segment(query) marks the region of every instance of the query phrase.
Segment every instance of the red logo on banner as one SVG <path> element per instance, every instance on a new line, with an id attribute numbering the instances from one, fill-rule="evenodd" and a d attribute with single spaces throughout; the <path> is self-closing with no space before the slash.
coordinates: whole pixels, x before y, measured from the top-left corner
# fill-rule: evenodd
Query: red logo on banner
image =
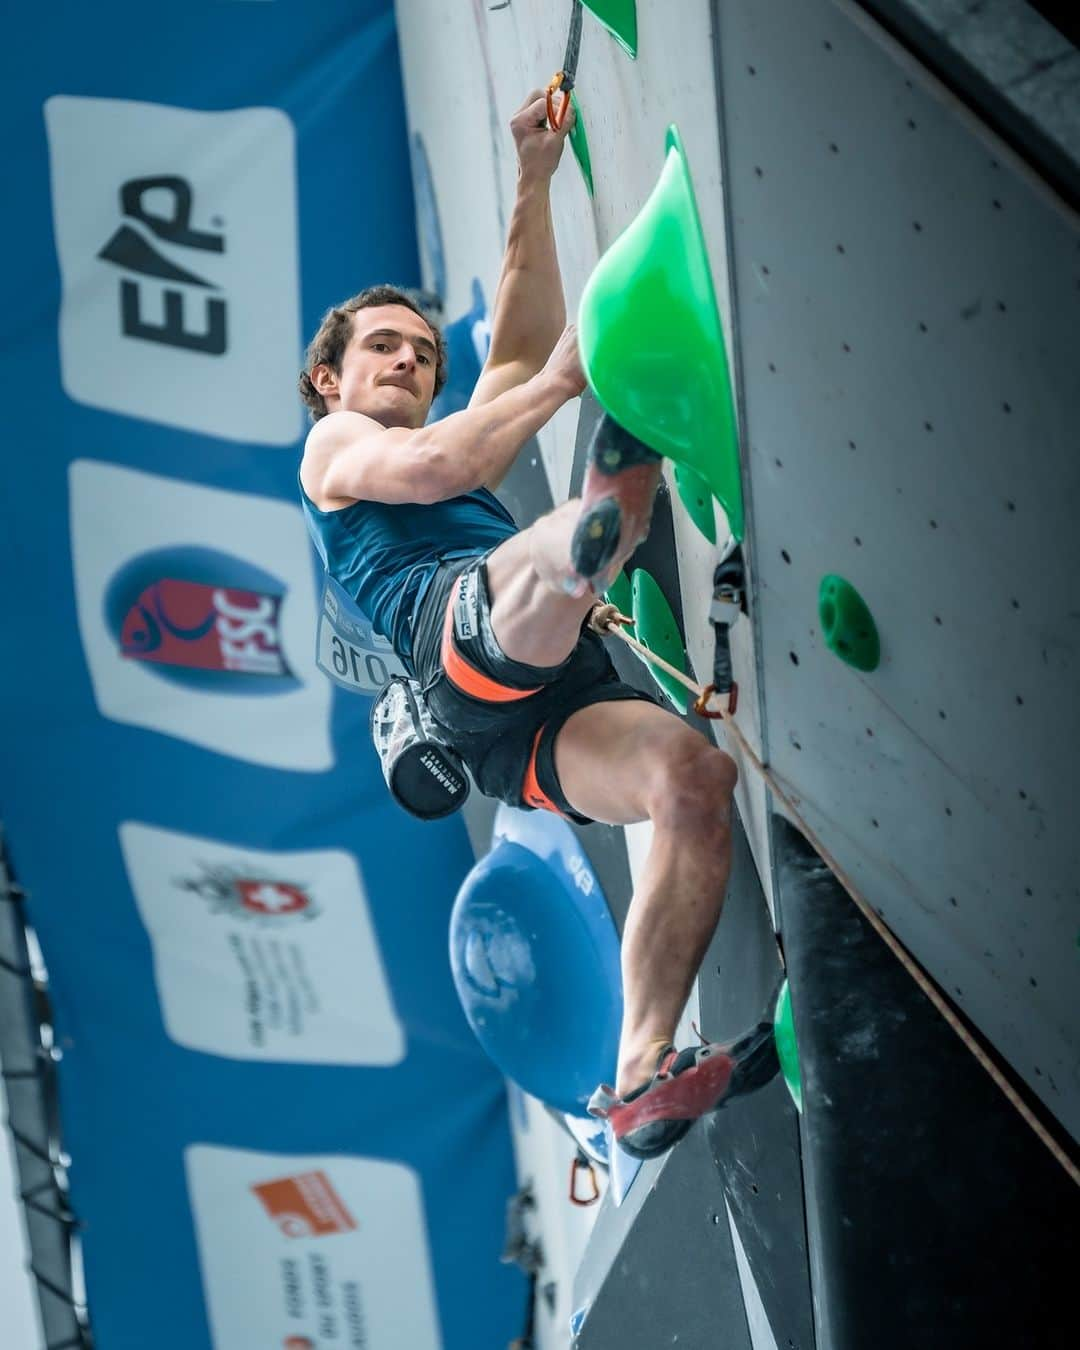
<path id="1" fill-rule="evenodd" d="M 273 915 L 296 913 L 308 907 L 309 899 L 300 888 L 286 883 L 241 878 L 234 883 L 243 907 L 258 914 Z"/>
<path id="2" fill-rule="evenodd" d="M 203 875 L 196 878 L 178 878 L 175 883 L 182 890 L 198 894 L 211 905 L 213 912 L 223 914 L 232 919 L 262 927 L 274 927 L 314 921 L 320 916 L 321 910 L 310 889 L 300 884 L 284 880 L 272 873 L 260 876 L 257 869 L 250 862 L 242 861 L 236 866 L 203 864 Z"/>
<path id="3" fill-rule="evenodd" d="M 334 1189 L 328 1177 L 320 1170 L 256 1185 L 250 1188 L 261 1202 L 267 1213 L 278 1225 L 285 1237 L 295 1238 L 343 1233 L 356 1229 L 357 1225 Z"/>
<path id="4" fill-rule="evenodd" d="M 304 1336 L 288 1336 L 283 1343 L 283 1350 L 315 1350 L 315 1342 Z"/>
<path id="5" fill-rule="evenodd" d="M 175 578 L 162 578 L 144 589 L 128 610 L 121 627 L 121 652 L 126 657 L 148 662 L 203 670 L 279 676 L 289 675 L 279 639 L 279 611 L 282 597 L 236 588 L 223 588 Z"/>

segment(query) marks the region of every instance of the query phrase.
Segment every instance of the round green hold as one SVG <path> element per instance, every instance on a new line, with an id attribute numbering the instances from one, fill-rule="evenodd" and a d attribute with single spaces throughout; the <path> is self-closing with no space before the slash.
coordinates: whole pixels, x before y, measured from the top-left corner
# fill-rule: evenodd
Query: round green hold
<path id="1" fill-rule="evenodd" d="M 789 984 L 784 979 L 774 1015 L 774 1036 L 783 1077 L 792 1101 L 801 1115 L 803 1108 L 801 1075 L 792 1014 Z"/>
<path id="2" fill-rule="evenodd" d="M 820 622 L 827 647 L 844 662 L 857 669 L 866 672 L 875 670 L 880 662 L 880 642 L 876 625 L 868 607 L 856 589 L 844 578 L 834 574 L 826 574 L 820 583 L 818 605 Z"/>

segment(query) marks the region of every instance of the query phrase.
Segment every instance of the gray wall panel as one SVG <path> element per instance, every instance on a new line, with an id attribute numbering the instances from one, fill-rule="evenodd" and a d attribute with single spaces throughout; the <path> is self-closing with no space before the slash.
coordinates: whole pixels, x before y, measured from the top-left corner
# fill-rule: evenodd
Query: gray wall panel
<path id="1" fill-rule="evenodd" d="M 1074 799 L 1080 611 L 1076 518 L 1080 502 L 1080 235 L 1075 218 L 950 95 L 856 9 L 822 0 L 727 0 L 716 7 L 732 252 L 753 511 L 751 529 L 769 744 L 775 770 L 795 788 L 807 818 L 902 938 L 1070 1130 L 1080 1134 L 1076 984 L 1080 915 Z M 826 651 L 816 623 L 817 586 L 825 572 L 840 572 L 861 589 L 880 627 L 883 657 L 879 671 L 861 676 Z"/>

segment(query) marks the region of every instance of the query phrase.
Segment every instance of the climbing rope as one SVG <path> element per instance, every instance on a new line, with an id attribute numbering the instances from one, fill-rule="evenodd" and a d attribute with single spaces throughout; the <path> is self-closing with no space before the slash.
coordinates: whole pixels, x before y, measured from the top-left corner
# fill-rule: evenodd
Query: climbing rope
<path id="1" fill-rule="evenodd" d="M 561 131 L 570 103 L 570 93 L 574 87 L 580 50 L 582 27 L 582 9 L 581 0 L 572 0 L 570 25 L 562 68 L 553 77 L 546 90 L 547 114 L 550 128 L 554 131 Z M 554 104 L 555 93 L 561 91 L 563 95 L 561 105 L 557 111 Z"/>
<path id="2" fill-rule="evenodd" d="M 621 625 L 629 625 L 635 623 L 633 619 L 620 613 L 616 605 L 600 604 L 593 608 L 589 617 L 590 627 L 601 636 L 613 635 L 618 637 L 647 661 L 663 670 L 689 691 L 696 695 L 694 710 L 698 715 L 710 720 L 728 719 L 735 711 L 737 706 L 737 685 L 733 683 L 727 691 L 730 700 L 727 710 L 709 708 L 710 699 L 718 692 L 716 685 L 701 686 L 646 646 L 622 631 Z"/>
<path id="3" fill-rule="evenodd" d="M 712 720 L 722 720 L 726 731 L 839 882 L 865 918 L 938 1012 L 1073 1181 L 1080 1186 L 1080 1169 L 1042 1123 L 971 1033 L 928 975 L 857 889 L 854 883 L 799 811 L 794 798 L 781 787 L 776 776 L 757 755 L 734 719 L 737 686 L 732 683 L 728 709 L 711 710 L 708 705 L 716 690 L 715 685 L 701 686 L 622 631 L 621 625 L 634 623 L 613 605 L 599 603 L 590 613 L 589 626 L 601 636 L 614 635 L 638 652 L 645 660 L 661 668 L 698 697 L 693 710 Z"/>

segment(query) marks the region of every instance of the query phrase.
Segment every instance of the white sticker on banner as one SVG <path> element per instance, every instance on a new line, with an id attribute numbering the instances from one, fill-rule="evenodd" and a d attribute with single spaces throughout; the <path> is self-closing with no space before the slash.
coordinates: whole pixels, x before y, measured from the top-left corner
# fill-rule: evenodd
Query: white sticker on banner
<path id="1" fill-rule="evenodd" d="M 379 692 L 393 675 L 407 675 L 405 669 L 388 640 L 375 632 L 369 620 L 334 579 L 325 576 L 316 649 L 316 663 L 337 684 L 354 692 L 370 694 Z"/>
<path id="2" fill-rule="evenodd" d="M 309 771 L 327 770 L 335 762 L 329 728 L 332 691 L 311 660 L 311 642 L 317 620 L 310 549 L 300 507 L 267 498 L 204 487 L 103 463 L 80 460 L 69 466 L 71 541 L 78 623 L 97 705 L 104 717 L 175 736 L 220 753 L 271 767 Z"/>
<path id="3" fill-rule="evenodd" d="M 294 127 L 286 113 L 269 107 L 207 113 L 145 102 L 57 95 L 45 103 L 55 236 L 63 288 L 59 334 L 63 388 L 70 397 L 86 405 L 232 440 L 281 445 L 294 443 L 304 428 L 295 388 L 301 346 Z"/>
<path id="4" fill-rule="evenodd" d="M 398 1163 L 358 1157 L 279 1155 L 197 1144 L 185 1149 L 186 1173 L 214 1350 L 344 1350 L 442 1350 L 421 1185 L 415 1171 Z"/>
<path id="5" fill-rule="evenodd" d="M 190 1049 L 238 1059 L 350 1065 L 390 1066 L 404 1059 L 407 1040 L 394 1006 L 362 880 L 355 859 L 342 851 L 268 852 L 230 847 L 215 841 L 125 821 L 118 833 L 130 884 L 152 946 L 156 984 L 166 1030 L 172 1040 Z"/>

